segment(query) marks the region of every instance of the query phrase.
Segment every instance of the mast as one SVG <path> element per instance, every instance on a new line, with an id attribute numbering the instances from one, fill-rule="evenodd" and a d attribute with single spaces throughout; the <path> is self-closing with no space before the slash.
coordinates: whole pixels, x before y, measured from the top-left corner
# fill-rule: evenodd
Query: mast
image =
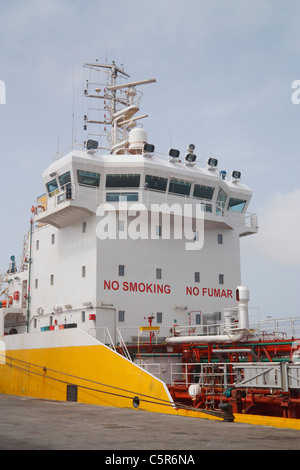
<path id="1" fill-rule="evenodd" d="M 127 83 L 117 83 L 118 78 L 125 79 L 131 78 L 129 74 L 119 67 L 118 67 L 113 60 L 111 64 L 89 63 L 84 63 L 84 68 L 90 69 L 90 74 L 101 72 L 107 74 L 107 79 L 106 84 L 96 81 L 86 80 L 86 87 L 84 91 L 85 97 L 94 100 L 102 100 L 104 105 L 100 107 L 98 102 L 98 107 L 89 107 L 87 113 L 84 117 L 84 130 L 87 131 L 89 126 L 98 126 L 97 132 L 90 131 L 88 135 L 93 138 L 98 137 L 98 141 L 106 133 L 112 154 L 117 147 L 119 143 L 126 139 L 128 131 L 138 124 L 135 122 L 148 116 L 146 115 L 133 118 L 134 114 L 139 110 L 139 104 L 142 94 L 136 90 L 136 86 L 152 83 L 157 81 L 155 79 L 151 79 Z M 91 116 L 98 111 L 98 115 L 97 119 Z M 107 133 L 107 126 L 111 126 L 111 131 Z M 90 87 L 94 87 L 93 92 Z"/>

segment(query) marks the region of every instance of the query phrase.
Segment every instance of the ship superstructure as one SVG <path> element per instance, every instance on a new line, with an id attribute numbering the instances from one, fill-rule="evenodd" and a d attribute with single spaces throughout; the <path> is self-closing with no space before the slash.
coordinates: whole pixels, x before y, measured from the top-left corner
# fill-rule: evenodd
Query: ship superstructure
<path id="1" fill-rule="evenodd" d="M 88 368 L 85 358 L 96 368 L 105 360 L 105 373 L 101 372 L 101 385 L 113 387 L 118 383 L 108 371 L 114 363 L 117 376 L 123 368 L 128 383 L 134 375 L 138 384 L 143 376 L 147 394 L 157 387 L 157 396 L 172 403 L 172 397 L 183 404 L 213 409 L 221 404 L 214 394 L 205 392 L 205 399 L 200 398 L 204 388 L 195 377 L 202 366 L 221 356 L 227 360 L 237 354 L 257 360 L 260 353 L 253 347 L 242 347 L 252 334 L 248 316 L 249 289 L 241 286 L 240 259 L 240 237 L 257 233 L 257 216 L 247 212 L 253 192 L 243 183 L 240 170 L 220 171 L 218 157 L 208 157 L 203 165 L 198 164 L 195 144 L 187 144 L 184 151 L 173 148 L 162 154 L 157 152 L 141 123 L 147 115 L 140 114 L 140 87 L 154 83 L 155 79 L 132 82 L 128 74 L 114 64 L 97 64 L 84 64 L 89 76 L 85 83 L 84 94 L 89 103 L 83 124 L 86 138 L 83 146 L 73 145 L 69 153 L 55 160 L 42 175 L 46 193 L 39 197 L 32 207 L 29 233 L 19 267 L 13 255 L 8 271 L 1 277 L 6 286 L 0 312 L 0 332 L 7 356 L 62 373 L 80 376 L 80 380 L 97 380 L 97 375 L 82 375 Z M 56 394 L 37 383 L 34 393 L 29 385 L 22 385 L 24 392 L 48 397 Z M 3 382 L 6 393 L 20 393 L 20 377 L 16 377 L 16 385 L 7 386 L 8 374 Z M 106 75 L 106 82 L 98 80 L 100 70 Z M 34 351 L 32 363 L 29 352 L 22 358 L 23 350 Z M 146 392 L 136 389 L 135 397 Z M 73 357 L 65 358 L 73 347 Z M 109 146 L 105 148 L 104 139 L 108 139 Z M 78 353 L 81 358 L 75 369 Z M 180 380 L 175 377 L 180 368 Z M 220 345 L 227 345 L 225 353 Z"/>
<path id="2" fill-rule="evenodd" d="M 148 144 L 146 130 L 136 126 L 138 118 L 134 117 L 139 108 L 134 99 L 136 85 L 154 80 L 115 85 L 116 69 L 111 65 L 111 86 L 106 87 L 103 101 L 111 100 L 111 128 L 112 148 L 110 154 L 98 152 L 98 141 L 87 139 L 84 150 L 75 149 L 62 158 L 55 161 L 43 174 L 46 194 L 39 198 L 32 210 L 31 254 L 25 254 L 30 262 L 30 280 L 27 268 L 24 275 L 31 287 L 30 294 L 28 332 L 60 323 L 62 318 L 83 328 L 108 327 L 113 338 L 117 327 L 127 327 L 143 323 L 144 318 L 154 314 L 154 323 L 162 327 L 177 323 L 181 325 L 220 322 L 223 308 L 234 306 L 236 285 L 240 285 L 240 260 L 239 237 L 257 232 L 257 221 L 255 215 L 246 213 L 252 193 L 241 181 L 241 174 L 235 170 L 229 180 L 219 171 L 217 159 L 209 157 L 205 168 L 196 165 L 194 145 L 190 145 L 186 156 L 180 157 L 179 150 L 171 149 L 166 157 L 156 156 L 154 146 Z M 29 287 L 21 279 L 15 290 L 20 292 L 19 300 L 14 302 L 12 306 L 20 307 Z M 105 123 L 84 116 L 85 126 Z M 117 98 L 115 92 L 126 89 L 126 98 Z M 116 103 L 122 103 L 123 108 L 116 111 Z M 100 88 L 94 84 L 100 97 Z M 90 92 L 85 90 L 86 95 L 90 99 Z"/>

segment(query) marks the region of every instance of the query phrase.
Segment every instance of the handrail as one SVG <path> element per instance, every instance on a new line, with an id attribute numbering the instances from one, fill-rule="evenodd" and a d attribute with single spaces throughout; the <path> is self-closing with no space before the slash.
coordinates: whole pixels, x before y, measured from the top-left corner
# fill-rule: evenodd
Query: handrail
<path id="1" fill-rule="evenodd" d="M 123 338 L 122 336 L 119 328 L 116 329 L 117 335 L 117 342 L 120 344 L 121 348 L 122 351 L 124 355 L 128 360 L 132 361 L 132 359 L 129 353 Z"/>

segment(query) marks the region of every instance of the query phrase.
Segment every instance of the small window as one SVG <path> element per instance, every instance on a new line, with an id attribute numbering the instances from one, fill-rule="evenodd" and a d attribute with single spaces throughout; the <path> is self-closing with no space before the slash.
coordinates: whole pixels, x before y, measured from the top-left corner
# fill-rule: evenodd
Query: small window
<path id="1" fill-rule="evenodd" d="M 88 171 L 78 170 L 77 171 L 78 184 L 85 186 L 95 187 L 99 188 L 100 180 L 100 174 L 98 173 Z"/>
<path id="2" fill-rule="evenodd" d="M 52 234 L 51 237 L 51 244 L 54 245 L 55 243 L 55 234 Z"/>
<path id="3" fill-rule="evenodd" d="M 200 313 L 196 313 L 195 318 L 195 323 L 196 325 L 200 325 L 201 323 L 201 315 Z"/>
<path id="4" fill-rule="evenodd" d="M 35 279 L 35 289 L 38 289 L 38 279 Z"/>
<path id="5" fill-rule="evenodd" d="M 82 227 L 82 233 L 86 233 L 86 222 L 83 222 Z"/>
<path id="6" fill-rule="evenodd" d="M 162 312 L 157 312 L 156 315 L 156 322 L 158 323 L 162 323 L 162 314 L 163 316 Z"/>
<path id="7" fill-rule="evenodd" d="M 34 328 L 38 327 L 37 326 L 37 320 L 38 319 L 34 318 Z"/>
<path id="8" fill-rule="evenodd" d="M 36 240 L 36 249 L 38 252 L 39 248 L 39 240 Z"/>
<path id="9" fill-rule="evenodd" d="M 219 284 L 224 284 L 224 274 L 219 274 Z"/>
<path id="10" fill-rule="evenodd" d="M 54 285 L 54 276 L 52 273 L 50 276 L 50 285 Z"/>
<path id="11" fill-rule="evenodd" d="M 156 279 L 162 279 L 162 269 L 160 268 L 156 268 Z"/>
<path id="12" fill-rule="evenodd" d="M 217 234 L 217 238 L 218 244 L 223 244 L 223 234 Z"/>
<path id="13" fill-rule="evenodd" d="M 195 272 L 195 282 L 200 282 L 200 272 Z"/>
<path id="14" fill-rule="evenodd" d="M 85 278 L 86 276 L 86 266 L 82 266 L 81 269 L 81 274 L 82 278 Z"/>
<path id="15" fill-rule="evenodd" d="M 119 277 L 120 276 L 124 276 L 125 274 L 125 265 L 119 265 L 118 270 Z"/>
<path id="16" fill-rule="evenodd" d="M 171 179 L 170 182 L 169 189 L 169 193 L 170 193 L 189 196 L 188 195 L 190 194 L 191 183 L 189 182 L 179 180 L 175 179 Z"/>
<path id="17" fill-rule="evenodd" d="M 84 323 L 86 320 L 86 316 L 85 311 L 81 311 L 81 321 Z"/>
<path id="18" fill-rule="evenodd" d="M 58 177 L 60 186 L 62 187 L 71 182 L 71 179 L 70 172 L 67 172 L 62 175 Z"/>
<path id="19" fill-rule="evenodd" d="M 118 321 L 120 322 L 124 322 L 125 320 L 125 311 L 121 310 L 119 310 L 118 313 Z"/>
<path id="20" fill-rule="evenodd" d="M 154 176 L 146 175 L 145 180 L 145 188 L 148 189 L 165 192 L 167 187 L 167 182 L 168 182 L 167 178 L 158 177 Z"/>
<path id="21" fill-rule="evenodd" d="M 125 187 L 126 188 L 131 187 L 138 188 L 140 185 L 140 175 L 138 174 L 108 174 L 106 177 L 106 188 L 121 188 Z"/>

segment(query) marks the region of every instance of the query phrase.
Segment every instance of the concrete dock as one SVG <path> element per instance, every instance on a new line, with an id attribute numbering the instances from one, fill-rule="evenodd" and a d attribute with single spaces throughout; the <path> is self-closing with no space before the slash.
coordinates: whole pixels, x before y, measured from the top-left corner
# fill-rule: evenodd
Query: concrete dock
<path id="1" fill-rule="evenodd" d="M 283 429 L 232 422 L 226 422 L 151 413 L 135 410 L 114 408 L 70 402 L 45 401 L 37 399 L 4 395 L 0 395 L 0 450 L 99 450 L 106 451 L 112 456 L 112 451 L 133 450 L 164 451 L 169 450 L 179 454 L 185 451 L 210 450 L 300 450 L 300 430 Z"/>

